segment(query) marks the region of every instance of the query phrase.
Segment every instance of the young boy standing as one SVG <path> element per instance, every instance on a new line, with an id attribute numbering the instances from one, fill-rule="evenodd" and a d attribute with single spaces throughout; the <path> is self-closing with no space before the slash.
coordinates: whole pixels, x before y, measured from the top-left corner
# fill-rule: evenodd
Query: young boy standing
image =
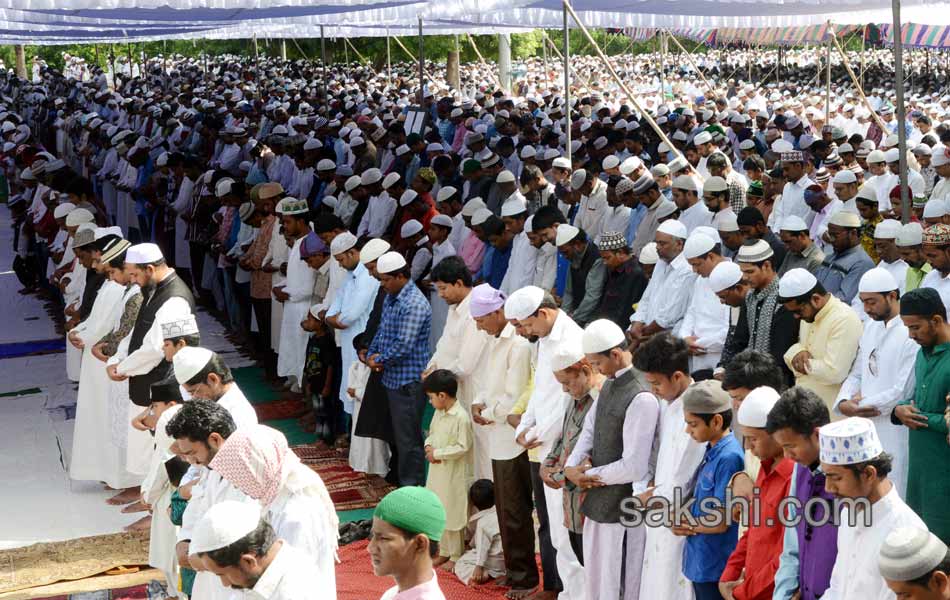
<path id="1" fill-rule="evenodd" d="M 778 514 L 782 500 L 788 496 L 790 482 L 794 461 L 784 458 L 782 446 L 774 440 L 766 428 L 769 413 L 780 397 L 773 388 L 763 386 L 752 390 L 744 399 L 737 413 L 737 420 L 742 427 L 750 450 L 760 460 L 761 466 L 755 481 L 755 491 L 760 508 L 755 522 L 751 522 L 729 559 L 720 579 L 720 591 L 724 597 L 739 600 L 770 600 L 773 596 L 775 575 L 779 565 L 785 531 Z"/>
<path id="2" fill-rule="evenodd" d="M 672 502 L 675 489 L 686 489 L 690 481 L 703 459 L 705 446 L 692 438 L 683 427 L 684 417 L 682 396 L 693 382 L 689 372 L 689 347 L 683 339 L 664 333 L 652 337 L 639 348 L 633 365 L 643 372 L 655 395 L 662 400 L 660 417 L 659 438 L 654 479 L 651 487 L 638 496 L 645 507 L 653 497 L 664 498 Z M 692 585 L 683 575 L 682 564 L 685 538 L 673 535 L 669 529 L 662 527 L 647 527 L 643 572 L 640 588 L 640 598 L 662 598 L 666 600 L 691 600 L 693 596 Z M 664 513 L 657 511 L 649 514 L 659 518 Z"/>
<path id="3" fill-rule="evenodd" d="M 435 492 L 445 507 L 446 515 L 445 531 L 440 550 L 440 558 L 433 563 L 450 572 L 464 551 L 464 532 L 469 520 L 467 491 L 472 477 L 471 460 L 473 433 L 469 415 L 456 399 L 458 382 L 453 372 L 439 368 L 424 379 L 422 387 L 435 411 L 424 446 L 426 460 L 430 463 L 426 488 Z"/>
<path id="4" fill-rule="evenodd" d="M 725 513 L 726 490 L 734 474 L 744 469 L 743 449 L 730 430 L 732 419 L 731 400 L 718 381 L 708 380 L 691 386 L 682 397 L 686 430 L 695 441 L 706 444 L 705 456 L 696 473 L 689 519 L 672 525 L 672 534 L 686 537 L 683 559 L 683 573 L 692 584 L 696 600 L 722 600 L 718 583 L 727 562 L 737 543 L 738 526 Z M 703 512 L 702 506 L 704 502 L 718 501 L 721 507 L 717 510 Z"/>

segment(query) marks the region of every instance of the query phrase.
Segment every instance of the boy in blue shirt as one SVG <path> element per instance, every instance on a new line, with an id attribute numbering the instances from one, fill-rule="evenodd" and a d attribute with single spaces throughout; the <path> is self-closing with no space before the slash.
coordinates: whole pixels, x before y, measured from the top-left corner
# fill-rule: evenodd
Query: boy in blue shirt
<path id="1" fill-rule="evenodd" d="M 744 453 L 741 445 L 730 430 L 732 414 L 730 397 L 716 380 L 708 380 L 692 385 L 682 396 L 687 431 L 695 441 L 707 444 L 703 460 L 694 476 L 690 514 L 692 518 L 674 524 L 671 529 L 673 534 L 687 537 L 683 555 L 683 574 L 692 583 L 696 600 L 722 600 L 718 582 L 730 555 L 737 545 L 738 526 L 725 511 L 726 491 L 733 475 L 744 469 Z M 714 497 L 717 501 L 718 509 L 703 508 L 703 501 L 711 502 Z"/>

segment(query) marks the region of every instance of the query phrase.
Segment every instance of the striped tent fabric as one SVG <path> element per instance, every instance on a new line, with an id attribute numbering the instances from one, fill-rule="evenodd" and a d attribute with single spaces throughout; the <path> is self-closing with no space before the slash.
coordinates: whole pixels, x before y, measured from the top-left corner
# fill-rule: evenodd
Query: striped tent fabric
<path id="1" fill-rule="evenodd" d="M 903 24 L 901 30 L 901 40 L 904 45 L 910 47 L 945 48 L 950 47 L 950 26 L 938 25 L 928 25 L 916 23 Z M 890 24 L 879 25 L 882 41 L 886 44 L 893 44 L 892 32 L 893 28 Z"/>

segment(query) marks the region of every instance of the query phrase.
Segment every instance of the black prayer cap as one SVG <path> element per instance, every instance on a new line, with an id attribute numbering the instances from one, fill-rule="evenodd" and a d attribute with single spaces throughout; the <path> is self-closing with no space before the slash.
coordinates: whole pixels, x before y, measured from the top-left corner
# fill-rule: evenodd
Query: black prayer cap
<path id="1" fill-rule="evenodd" d="M 173 402 L 182 403 L 183 401 L 179 385 L 174 379 L 170 381 L 164 381 L 150 385 L 150 398 L 151 402 Z"/>

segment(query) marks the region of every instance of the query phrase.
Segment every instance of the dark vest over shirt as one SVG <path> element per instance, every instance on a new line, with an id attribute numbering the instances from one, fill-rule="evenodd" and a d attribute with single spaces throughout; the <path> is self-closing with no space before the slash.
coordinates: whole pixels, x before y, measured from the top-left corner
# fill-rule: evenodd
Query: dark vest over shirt
<path id="1" fill-rule="evenodd" d="M 85 283 L 80 305 L 79 310 L 80 321 L 85 320 L 90 314 L 99 290 L 105 281 L 106 276 L 92 269 L 87 269 L 85 275 Z"/>
<path id="2" fill-rule="evenodd" d="M 136 319 L 128 349 L 129 354 L 139 349 L 142 345 L 145 336 L 154 324 L 158 310 L 170 299 L 176 297 L 185 298 L 193 312 L 195 307 L 193 295 L 187 284 L 180 279 L 177 274 L 172 273 L 156 286 L 150 295 L 146 297 Z M 131 376 L 129 380 L 129 390 L 130 398 L 135 405 L 147 407 L 150 403 L 150 388 L 152 384 L 159 382 L 172 375 L 172 364 L 163 359 L 151 371 L 143 375 Z"/>
<path id="3" fill-rule="evenodd" d="M 796 532 L 799 548 L 799 589 L 801 593 L 801 600 L 816 600 L 824 594 L 830 585 L 831 574 L 837 553 L 837 527 L 829 521 L 826 525 L 819 527 L 811 527 L 805 519 L 801 519 L 796 526 Z M 825 478 L 824 474 L 810 469 L 799 464 L 796 468 L 796 489 L 795 496 L 803 506 L 811 506 L 813 523 L 828 520 L 827 514 L 832 508 L 835 497 L 826 491 L 824 486 Z M 822 505 L 811 499 L 820 498 L 826 502 Z"/>
<path id="4" fill-rule="evenodd" d="M 637 394 L 647 389 L 641 379 L 642 375 L 632 368 L 615 379 L 609 379 L 604 384 L 597 401 L 594 425 L 591 464 L 595 467 L 602 466 L 620 460 L 623 454 L 623 437 L 626 412 L 630 403 Z M 620 519 L 620 506 L 622 501 L 632 495 L 632 483 L 626 483 L 588 489 L 581 508 L 582 514 L 600 523 L 618 523 Z"/>
<path id="5" fill-rule="evenodd" d="M 569 276 L 571 279 L 571 295 L 573 307 L 563 307 L 569 313 L 576 309 L 584 299 L 586 292 L 587 277 L 594 263 L 599 257 L 599 252 L 592 242 L 589 241 L 583 255 L 576 267 L 572 260 L 569 271 Z"/>

